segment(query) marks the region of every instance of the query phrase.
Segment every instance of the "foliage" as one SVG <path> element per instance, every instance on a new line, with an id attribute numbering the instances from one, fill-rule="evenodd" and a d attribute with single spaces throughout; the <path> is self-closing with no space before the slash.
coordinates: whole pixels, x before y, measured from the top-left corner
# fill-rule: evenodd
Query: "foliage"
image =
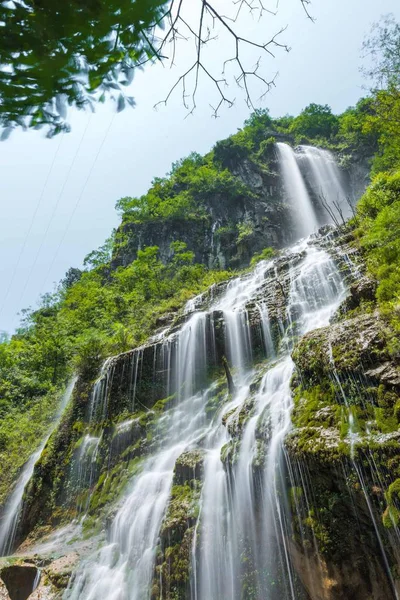
<path id="1" fill-rule="evenodd" d="M 303 110 L 298 117 L 295 118 L 292 123 L 290 129 L 296 136 L 305 136 L 309 138 L 314 138 L 323 137 L 328 139 L 338 132 L 339 124 L 338 117 L 332 114 L 331 108 L 327 105 L 320 105 L 312 103 Z"/>
<path id="2" fill-rule="evenodd" d="M 132 82 L 134 68 L 156 57 L 150 33 L 156 23 L 161 22 L 167 6 L 167 0 L 74 0 L 56 3 L 51 0 L 28 0 L 11 2 L 0 0 L 0 22 L 7 31 L 0 43 L 0 124 L 8 128 L 18 125 L 34 127 L 49 125 L 51 135 L 68 128 L 65 121 L 67 104 L 81 108 L 111 96 L 117 101 L 118 110 L 122 110 L 126 101 L 133 105 L 133 99 L 124 95 L 123 88 Z"/>
<path id="3" fill-rule="evenodd" d="M 251 223 L 239 223 L 237 227 L 238 232 L 237 243 L 238 245 L 245 241 L 254 235 L 254 232 L 253 227 Z"/>
<path id="4" fill-rule="evenodd" d="M 259 253 L 255 254 L 252 258 L 250 264 L 252 267 L 256 265 L 259 261 L 264 260 L 269 260 L 273 258 L 276 254 L 276 252 L 273 248 L 269 247 L 268 247 L 264 249 Z"/>
<path id="5" fill-rule="evenodd" d="M 193 153 L 186 158 L 173 164 L 169 177 L 155 179 L 147 193 L 139 198 L 124 197 L 116 203 L 116 208 L 121 215 L 124 223 L 143 223 L 159 221 L 163 222 L 174 219 L 191 220 L 203 220 L 206 216 L 205 206 L 210 197 L 227 197 L 232 201 L 244 196 L 252 196 L 251 190 L 237 177 L 226 168 L 219 168 L 209 155 L 203 158 Z"/>
<path id="6" fill-rule="evenodd" d="M 112 253 L 115 241 L 115 230 L 114 234 L 108 238 L 106 240 L 103 245 L 96 250 L 89 253 L 84 259 L 83 263 L 85 267 L 90 267 L 95 268 L 109 263 L 112 257 Z"/>
<path id="7" fill-rule="evenodd" d="M 219 167 L 232 169 L 235 164 L 244 159 L 255 155 L 260 149 L 262 143 L 265 147 L 265 142 L 269 132 L 273 130 L 273 121 L 267 109 L 262 110 L 258 109 L 251 114 L 244 124 L 244 128 L 240 130 L 235 134 L 224 140 L 217 142 L 214 148 L 214 161 Z"/>
<path id="8" fill-rule="evenodd" d="M 363 43 L 363 50 L 364 56 L 368 61 L 368 66 L 362 69 L 365 76 L 370 79 L 379 87 L 400 86 L 400 24 L 396 22 L 392 13 L 383 17 L 380 22 L 374 23 L 371 30 L 370 35 Z"/>
<path id="9" fill-rule="evenodd" d="M 40 402 L 35 400 L 29 401 L 23 406 L 7 406 L 7 412 L 2 411 L 0 422 L 0 459 L 2 464 L 0 483 L 0 504 L 2 504 L 9 493 L 11 486 L 15 480 L 18 472 L 32 453 L 39 445 L 47 431 L 59 401 L 58 395 L 53 390 L 40 398 Z"/>
<path id="10" fill-rule="evenodd" d="M 360 201 L 357 208 L 360 221 L 358 230 L 361 244 L 364 249 L 369 270 L 378 279 L 377 297 L 383 311 L 388 316 L 395 331 L 400 334 L 400 195 L 400 171 L 393 174 L 382 173 L 375 178 Z"/>

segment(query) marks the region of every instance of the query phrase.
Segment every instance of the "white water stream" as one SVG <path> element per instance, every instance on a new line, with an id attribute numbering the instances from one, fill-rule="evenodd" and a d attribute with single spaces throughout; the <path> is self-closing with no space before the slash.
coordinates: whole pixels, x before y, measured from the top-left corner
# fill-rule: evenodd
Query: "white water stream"
<path id="1" fill-rule="evenodd" d="M 287 144 L 280 142 L 276 144 L 284 187 L 293 211 L 296 228 L 297 238 L 306 236 L 315 231 L 318 227 L 318 222 L 314 207 L 306 187 L 306 185 L 296 159 L 296 155 L 293 149 Z"/>
<path id="2" fill-rule="evenodd" d="M 57 426 L 67 405 L 72 394 L 76 379 L 73 379 L 68 386 L 62 398 L 54 420 L 39 447 L 30 457 L 23 467 L 14 489 L 9 498 L 4 508 L 0 528 L 0 556 L 8 556 L 14 549 L 14 544 L 17 526 L 23 503 L 23 499 L 24 491 L 33 474 L 35 465 L 39 458 L 51 435 Z"/>
<path id="3" fill-rule="evenodd" d="M 334 204 L 338 203 L 346 219 L 351 216 L 350 206 L 346 200 L 348 193 L 342 175 L 332 154 L 328 150 L 306 145 L 300 145 L 296 154 L 296 159 L 301 171 L 307 171 L 308 179 L 309 183 L 314 189 L 317 195 L 323 195 L 325 200 L 334 212 L 340 222 L 340 217 Z M 326 213 L 326 222 L 331 222 L 330 216 Z"/>

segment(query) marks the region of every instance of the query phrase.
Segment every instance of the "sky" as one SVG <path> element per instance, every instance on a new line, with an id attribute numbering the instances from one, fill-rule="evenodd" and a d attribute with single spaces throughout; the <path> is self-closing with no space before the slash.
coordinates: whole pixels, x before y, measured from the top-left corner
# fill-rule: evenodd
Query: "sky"
<path id="1" fill-rule="evenodd" d="M 164 99 L 181 74 L 192 64 L 192 44 L 182 41 L 178 46 L 175 66 L 156 64 L 136 74 L 131 89 L 137 105 L 117 115 L 111 102 L 96 109 L 95 113 L 70 111 L 69 115 L 72 131 L 47 140 L 43 131 L 15 132 L 0 145 L 0 200 L 1 204 L 0 235 L 0 329 L 11 333 L 18 326 L 20 309 L 36 306 L 41 294 L 53 291 L 70 266 L 81 267 L 84 257 L 92 250 L 100 246 L 120 221 L 114 207 L 120 197 L 141 195 L 147 190 L 153 178 L 165 175 L 173 162 L 195 151 L 204 154 L 217 142 L 238 130 L 250 113 L 242 90 L 233 84 L 234 64 L 229 63 L 226 76 L 230 85 L 223 92 L 235 102 L 231 108 L 222 107 L 216 120 L 210 107 L 219 103 L 214 85 L 209 79 L 201 78 L 196 100 L 196 109 L 190 116 L 182 104 L 182 93 L 177 90 L 166 105 L 153 106 Z M 260 20 L 245 13 L 234 27 L 250 39 L 260 42 L 270 38 L 283 27 L 288 26 L 278 39 L 290 47 L 290 53 L 281 48 L 274 48 L 275 57 L 265 56 L 258 72 L 270 80 L 276 75 L 276 85 L 261 101 L 257 100 L 264 90 L 260 82 L 252 87 L 254 107 L 269 108 L 272 116 L 296 114 L 311 102 L 329 104 L 337 114 L 355 103 L 365 92 L 365 82 L 360 73 L 362 40 L 374 21 L 391 12 L 400 20 L 399 0 L 313 0 L 309 8 L 315 22 L 308 20 L 299 0 L 280 0 L 277 15 L 267 14 Z M 218 37 L 204 48 L 204 63 L 218 77 L 225 59 L 232 57 L 232 40 L 222 31 L 217 31 Z M 243 47 L 243 58 L 251 71 L 261 54 L 257 47 Z M 196 1 L 187 0 L 189 22 L 196 22 Z M 231 7 L 231 0 L 215 0 L 214 5 L 226 13 Z"/>

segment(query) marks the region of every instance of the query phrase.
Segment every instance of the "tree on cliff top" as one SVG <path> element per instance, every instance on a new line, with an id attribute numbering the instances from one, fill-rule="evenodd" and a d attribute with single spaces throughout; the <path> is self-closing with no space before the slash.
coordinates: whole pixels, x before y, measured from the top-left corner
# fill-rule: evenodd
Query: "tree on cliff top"
<path id="1" fill-rule="evenodd" d="M 321 105 L 312 103 L 303 110 L 298 117 L 295 118 L 291 126 L 291 131 L 298 135 L 303 135 L 312 138 L 324 137 L 324 138 L 328 139 L 333 135 L 337 133 L 339 125 L 339 119 L 332 113 L 331 108 L 327 105 Z"/>
<path id="2" fill-rule="evenodd" d="M 44 125 L 49 126 L 49 136 L 69 129 L 66 119 L 67 106 L 94 108 L 95 102 L 103 102 L 107 97 L 116 100 L 118 112 L 135 101 L 125 91 L 132 81 L 134 71 L 150 61 L 169 61 L 173 66 L 177 41 L 193 41 L 194 62 L 178 78 L 163 102 L 166 103 L 174 90 L 181 89 L 183 103 L 189 111 L 195 108 L 197 91 L 200 77 L 210 78 L 218 97 L 214 109 L 215 116 L 222 104 L 232 105 L 233 100 L 225 95 L 226 75 L 215 74 L 215 65 L 203 59 L 202 53 L 204 46 L 217 38 L 215 26 L 229 35 L 232 45 L 232 55 L 224 62 L 222 70 L 229 65 L 235 65 L 234 80 L 243 90 L 247 103 L 252 106 L 249 80 L 261 82 L 268 90 L 274 82 L 261 75 L 260 62 L 250 67 L 242 56 L 242 48 L 247 45 L 259 50 L 260 55 L 272 55 L 275 48 L 289 49 L 279 41 L 279 32 L 266 41 L 248 40 L 240 30 L 241 16 L 246 9 L 260 17 L 269 11 L 264 6 L 262 0 L 232 0 L 232 13 L 226 16 L 219 13 L 210 0 L 76 0 L 57 2 L 50 0 L 0 0 L 0 26 L 3 32 L 0 38 L 0 124 L 3 128 L 2 138 L 5 139 L 15 126 L 39 128 Z M 306 11 L 309 0 L 300 0 Z"/>

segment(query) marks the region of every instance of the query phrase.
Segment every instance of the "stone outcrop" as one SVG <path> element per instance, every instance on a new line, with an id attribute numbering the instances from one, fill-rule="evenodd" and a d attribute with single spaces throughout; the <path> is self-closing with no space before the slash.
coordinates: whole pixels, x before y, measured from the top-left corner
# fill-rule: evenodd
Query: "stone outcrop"
<path id="1" fill-rule="evenodd" d="M 350 293 L 330 326 L 306 334 L 295 347 L 293 355 L 297 370 L 293 383 L 295 403 L 293 415 L 294 428 L 286 440 L 287 451 L 304 485 L 293 491 L 296 506 L 293 537 L 290 547 L 296 569 L 312 600 L 338 600 L 345 598 L 382 600 L 396 597 L 400 587 L 398 577 L 390 573 L 399 558 L 396 541 L 385 530 L 398 524 L 398 504 L 395 489 L 400 463 L 399 429 L 400 365 L 397 356 L 392 351 L 393 334 L 374 307 L 375 282 L 362 275 L 350 288 Z"/>
<path id="2" fill-rule="evenodd" d="M 159 551 L 157 556 L 152 593 L 152 598 L 157 599 L 161 597 L 167 600 L 185 600 L 190 594 L 190 567 L 192 547 L 199 511 L 199 502 L 202 484 L 203 462 L 203 453 L 198 450 L 184 452 L 176 461 L 173 481 L 170 498 L 162 525 L 160 535 L 161 542 Z"/>
<path id="3" fill-rule="evenodd" d="M 166 263 L 171 256 L 170 242 L 178 240 L 186 243 L 189 250 L 194 252 L 196 261 L 212 268 L 234 268 L 247 266 L 252 256 L 267 247 L 282 248 L 296 241 L 296 225 L 290 200 L 285 191 L 273 143 L 258 161 L 246 155 L 231 155 L 224 165 L 249 191 L 237 198 L 232 198 L 229 194 L 213 193 L 202 198 L 202 206 L 205 215 L 202 219 L 181 217 L 150 221 L 143 223 L 126 223 L 120 227 L 126 238 L 126 243 L 113 258 L 112 267 L 129 264 L 137 257 L 137 252 L 145 246 L 159 246 L 161 259 Z M 351 199 L 360 198 L 368 183 L 369 163 L 366 157 L 355 157 L 347 162 L 343 160 L 342 175 L 345 189 Z M 315 210 L 323 222 L 323 210 L 320 204 L 319 195 L 321 190 L 310 185 L 313 178 L 304 173 Z M 245 227 L 246 235 L 239 236 L 238 227 Z"/>
<path id="4" fill-rule="evenodd" d="M 10 600 L 26 600 L 33 597 L 32 596 L 39 584 L 41 576 L 41 572 L 36 566 L 27 564 L 16 564 L 14 565 L 6 566 L 1 569 L 0 574 L 1 579 L 5 586 Z"/>

